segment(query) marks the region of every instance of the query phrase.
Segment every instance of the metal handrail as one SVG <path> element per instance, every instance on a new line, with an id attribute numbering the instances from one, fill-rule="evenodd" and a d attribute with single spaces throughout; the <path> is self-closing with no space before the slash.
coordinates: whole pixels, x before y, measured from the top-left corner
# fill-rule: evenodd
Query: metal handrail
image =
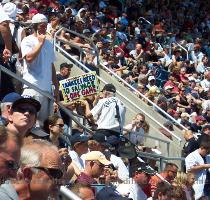
<path id="1" fill-rule="evenodd" d="M 152 25 L 152 23 L 143 17 L 139 17 L 138 22 L 140 18 L 141 19 L 142 19 L 149 24 Z"/>
<path id="2" fill-rule="evenodd" d="M 66 197 L 64 198 L 68 198 L 70 200 L 83 200 L 74 193 L 64 186 L 61 186 L 60 189 L 60 193 L 64 196 Z"/>
<path id="3" fill-rule="evenodd" d="M 144 138 L 148 138 L 159 141 L 166 144 L 167 148 L 167 154 L 169 157 L 170 143 L 172 142 L 165 140 L 152 136 L 146 134 L 138 133 L 138 135 L 144 137 Z M 127 131 L 129 133 L 137 133 L 135 131 L 131 131 L 127 129 L 123 128 L 123 131 Z M 125 136 L 126 138 L 126 134 L 122 134 Z"/>
<path id="4" fill-rule="evenodd" d="M 62 30 L 64 30 L 80 37 L 88 41 L 89 41 L 89 42 L 93 48 L 96 53 L 97 60 L 97 64 L 99 64 L 99 53 L 98 49 L 94 43 L 93 40 L 85 36 L 74 31 L 68 29 L 64 27 L 61 28 L 55 33 L 54 38 L 54 43 L 56 43 L 56 39 L 59 38 L 58 36 Z"/>
<path id="5" fill-rule="evenodd" d="M 186 159 L 182 157 L 167 157 L 151 153 L 143 152 L 138 152 L 139 156 L 142 157 L 155 160 L 160 162 L 160 171 L 163 171 L 163 167 L 164 161 L 171 160 L 183 161 Z"/>
<path id="6" fill-rule="evenodd" d="M 188 129 L 185 127 L 176 120 L 161 108 L 158 106 L 144 95 L 137 90 L 120 77 L 111 70 L 101 63 L 99 61 L 98 49 L 92 40 L 74 31 L 72 31 L 66 28 L 61 28 L 55 33 L 54 40 L 54 44 L 56 43 L 57 35 L 63 30 L 69 31 L 71 33 L 79 36 L 87 40 L 92 44 L 97 55 L 97 61 L 99 64 L 100 65 L 107 70 L 114 76 L 128 87 L 133 91 L 140 95 L 140 96 L 146 100 L 154 107 L 161 112 L 165 116 L 170 119 L 180 127 L 186 130 Z M 140 19 L 141 18 L 145 20 L 149 23 L 151 24 L 152 23 L 142 17 L 138 18 Z M 171 134 L 176 138 L 173 133 Z M 180 141 L 182 140 L 179 137 Z M 78 64 L 80 65 L 79 62 Z M 144 110 L 143 112 L 145 113 Z M 55 49 L 55 46 L 54 47 Z M 141 110 L 142 112 L 142 109 Z"/>
<path id="7" fill-rule="evenodd" d="M 36 86 L 23 79 L 24 78 L 20 77 L 6 68 L 4 66 L 0 65 L 0 76 L 2 71 L 12 77 L 23 83 L 29 87 L 37 91 L 41 94 L 46 97 L 50 100 L 54 101 L 54 97 L 48 93 L 45 92 L 40 89 Z M 70 116 L 72 120 L 86 131 L 87 131 L 87 132 L 92 134 L 93 132 L 93 131 L 89 129 L 78 121 L 76 117 L 74 115 L 75 113 L 72 112 L 65 107 L 62 103 L 58 102 L 57 103 L 59 107 L 60 108 L 69 116 Z M 76 114 L 76 116 L 79 117 L 80 117 L 80 116 Z M 84 118 L 82 115 L 81 118 Z"/>
<path id="8" fill-rule="evenodd" d="M 122 82 L 128 87 L 134 91 L 147 101 L 154 107 L 158 110 L 162 112 L 161 113 L 168 117 L 170 119 L 184 129 L 187 130 L 187 128 L 185 127 L 172 117 L 166 112 L 161 108 L 158 106 L 144 95 L 141 93 L 139 91 L 129 84 L 115 73 L 107 67 L 105 65 L 101 64 L 101 66 L 111 73 L 114 76 Z"/>
<path id="9" fill-rule="evenodd" d="M 187 56 L 187 61 L 189 58 L 189 53 L 187 49 L 182 46 L 182 45 L 177 42 L 174 43 L 176 44 L 185 51 Z"/>
<path id="10" fill-rule="evenodd" d="M 165 127 L 159 122 L 147 113 L 142 109 L 135 104 L 128 98 L 121 93 L 117 90 L 117 94 L 118 94 L 122 97 L 128 102 L 142 112 L 149 118 L 157 124 L 162 128 L 166 130 L 167 131 L 180 142 L 183 140 Z M 89 72 L 91 71 L 90 69 L 85 66 L 85 65 L 81 63 L 67 52 L 65 50 L 55 43 L 54 44 L 56 49 L 57 47 L 59 51 L 63 52 L 66 56 L 70 58 L 76 63 L 83 68 Z M 98 76 L 98 79 L 105 84 L 107 84 L 107 82 L 102 79 L 102 78 Z"/>

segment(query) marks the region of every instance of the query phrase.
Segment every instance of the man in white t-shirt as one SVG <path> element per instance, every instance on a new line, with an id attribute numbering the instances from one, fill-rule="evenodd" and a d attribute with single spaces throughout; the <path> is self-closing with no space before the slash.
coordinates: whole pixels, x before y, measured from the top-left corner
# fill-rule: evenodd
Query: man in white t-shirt
<path id="1" fill-rule="evenodd" d="M 39 14 L 34 15 L 32 19 L 33 29 L 34 27 L 34 33 L 26 37 L 22 41 L 21 46 L 22 56 L 24 60 L 23 69 L 23 78 L 27 81 L 36 86 L 43 91 L 49 94 L 54 94 L 55 103 L 58 99 L 58 82 L 56 77 L 55 66 L 54 68 L 55 54 L 53 48 L 53 44 L 46 38 L 47 18 L 43 14 Z M 36 91 L 32 89 L 25 85 L 24 86 L 23 95 L 27 95 L 32 96 L 36 99 L 43 105 L 41 110 L 38 115 L 38 120 L 40 126 L 44 120 L 45 120 L 52 111 L 53 107 L 52 103 L 45 97 Z M 54 93 L 52 92 L 52 83 L 54 86 Z"/>
<path id="2" fill-rule="evenodd" d="M 116 89 L 114 85 L 112 84 L 106 84 L 102 90 L 102 94 L 103 98 L 98 101 L 98 102 L 91 111 L 87 112 L 87 117 L 93 117 L 96 122 L 97 122 L 98 128 L 97 132 L 103 133 L 103 134 L 107 136 L 114 135 L 119 135 L 123 126 L 125 117 L 125 111 L 126 111 L 125 107 L 121 101 L 116 97 L 115 98 Z"/>
<path id="3" fill-rule="evenodd" d="M 186 168 L 186 172 L 190 172 L 195 174 L 195 182 L 193 186 L 193 188 L 195 192 L 195 198 L 196 200 L 198 199 L 206 193 L 204 188 L 205 188 L 206 179 L 207 179 L 209 171 L 210 165 L 210 156 L 208 156 L 210 152 L 210 141 L 207 139 L 201 141 L 200 148 L 194 151 L 188 155 L 185 159 Z"/>
<path id="4" fill-rule="evenodd" d="M 155 171 L 144 163 L 143 162 L 139 162 L 141 163 L 134 165 L 136 166 L 131 166 L 131 176 L 133 177 L 122 184 L 119 185 L 116 189 L 121 195 L 125 196 L 134 200 L 145 200 L 148 198 L 146 194 L 144 193 L 143 189 L 149 185 L 149 183 L 150 177 L 156 173 Z"/>

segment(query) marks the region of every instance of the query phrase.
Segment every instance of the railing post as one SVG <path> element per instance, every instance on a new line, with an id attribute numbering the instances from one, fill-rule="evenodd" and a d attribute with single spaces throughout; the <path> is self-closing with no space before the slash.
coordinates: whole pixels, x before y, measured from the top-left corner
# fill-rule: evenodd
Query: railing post
<path id="1" fill-rule="evenodd" d="M 160 171 L 163 171 L 163 158 L 160 157 Z"/>
<path id="2" fill-rule="evenodd" d="M 170 144 L 171 143 L 167 143 L 167 153 L 169 157 Z"/>

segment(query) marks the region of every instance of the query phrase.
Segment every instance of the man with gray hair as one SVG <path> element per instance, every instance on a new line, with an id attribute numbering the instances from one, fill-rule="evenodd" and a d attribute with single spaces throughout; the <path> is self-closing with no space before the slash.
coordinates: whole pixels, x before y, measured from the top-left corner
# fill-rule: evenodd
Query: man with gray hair
<path id="1" fill-rule="evenodd" d="M 56 197 L 58 190 L 58 180 L 62 178 L 63 176 L 61 161 L 58 151 L 57 147 L 53 145 L 47 141 L 38 139 L 30 141 L 23 146 L 21 150 L 21 156 L 20 161 L 21 165 L 18 174 L 18 180 L 12 181 L 13 193 L 18 194 L 19 199 L 42 200 L 46 200 L 50 197 Z M 11 191 L 7 192 L 5 184 L 4 187 L 0 187 L 0 198 L 5 200 L 10 199 Z"/>
<path id="2" fill-rule="evenodd" d="M 22 142 L 22 140 L 20 136 L 12 132 L 5 128 L 5 126 L 0 126 L 0 184 L 4 182 L 6 180 L 11 177 L 16 177 L 16 173 L 19 167 L 20 154 L 20 150 Z"/>
<path id="3" fill-rule="evenodd" d="M 8 124 L 9 120 L 8 121 L 9 113 L 10 113 L 13 102 L 14 102 L 22 97 L 18 94 L 14 92 L 13 92 L 8 94 L 2 99 L 1 106 L 1 112 L 0 121 L 0 125 L 4 125 L 6 126 Z"/>

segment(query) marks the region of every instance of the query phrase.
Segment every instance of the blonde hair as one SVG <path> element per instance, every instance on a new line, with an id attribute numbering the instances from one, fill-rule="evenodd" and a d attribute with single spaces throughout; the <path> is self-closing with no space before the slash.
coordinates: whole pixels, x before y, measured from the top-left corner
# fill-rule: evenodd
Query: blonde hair
<path id="1" fill-rule="evenodd" d="M 183 172 L 179 171 L 178 173 L 177 171 L 177 174 L 174 180 L 174 183 L 178 185 L 176 186 L 182 186 L 187 184 L 187 174 Z"/>

